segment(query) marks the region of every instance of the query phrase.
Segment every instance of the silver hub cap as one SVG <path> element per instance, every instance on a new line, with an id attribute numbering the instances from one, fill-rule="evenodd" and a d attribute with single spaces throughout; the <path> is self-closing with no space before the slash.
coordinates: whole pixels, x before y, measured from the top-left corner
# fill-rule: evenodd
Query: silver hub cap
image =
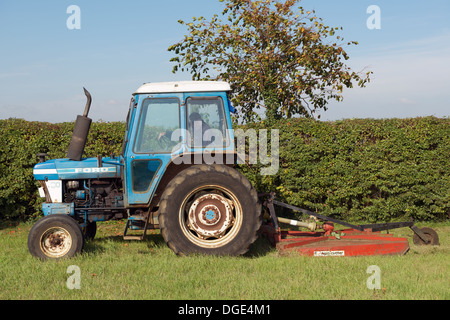
<path id="1" fill-rule="evenodd" d="M 201 196 L 194 201 L 190 207 L 188 215 L 188 227 L 196 233 L 199 237 L 204 239 L 209 238 L 221 238 L 232 225 L 234 223 L 233 208 L 232 202 L 220 195 L 211 193 Z"/>

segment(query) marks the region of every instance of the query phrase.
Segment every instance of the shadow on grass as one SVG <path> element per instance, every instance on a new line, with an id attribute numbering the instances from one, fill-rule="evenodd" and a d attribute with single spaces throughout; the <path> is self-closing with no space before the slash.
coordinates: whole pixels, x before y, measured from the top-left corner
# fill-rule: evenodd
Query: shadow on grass
<path id="1" fill-rule="evenodd" d="M 158 250 L 162 248 L 166 248 L 167 246 L 161 234 L 147 234 L 143 240 L 124 240 L 122 235 L 117 235 L 105 236 L 86 241 L 83 250 L 86 254 L 100 255 L 106 252 L 111 243 L 124 244 L 135 242 L 144 243 L 148 250 L 138 252 L 144 254 L 150 254 L 154 252 L 154 250 Z M 250 247 L 249 250 L 243 257 L 250 258 L 256 258 L 264 256 L 274 251 L 274 247 L 270 245 L 268 240 L 260 236 Z"/>
<path id="2" fill-rule="evenodd" d="M 272 246 L 268 240 L 262 236 L 259 236 L 257 240 L 250 246 L 249 251 L 243 256 L 245 257 L 252 258 L 256 258 L 260 257 L 265 256 L 270 253 L 276 251 L 276 249 Z"/>
<path id="3" fill-rule="evenodd" d="M 84 246 L 83 251 L 88 254 L 102 254 L 106 252 L 108 247 L 110 247 L 110 243 L 124 244 L 128 244 L 134 242 L 138 242 L 146 244 L 150 254 L 150 250 L 154 250 L 166 246 L 165 242 L 163 238 L 160 234 L 147 234 L 143 240 L 124 240 L 122 235 L 105 236 L 86 241 Z M 140 253 L 148 253 L 143 251 Z"/>
<path id="4" fill-rule="evenodd" d="M 7 229 L 11 229 L 16 227 L 22 224 L 24 222 L 11 220 L 7 220 L 5 221 L 0 221 L 0 230 Z"/>

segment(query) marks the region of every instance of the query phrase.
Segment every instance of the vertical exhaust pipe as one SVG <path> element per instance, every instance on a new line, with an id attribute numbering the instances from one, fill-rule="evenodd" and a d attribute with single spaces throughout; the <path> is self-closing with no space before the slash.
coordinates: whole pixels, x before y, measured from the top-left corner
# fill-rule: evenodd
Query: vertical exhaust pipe
<path id="1" fill-rule="evenodd" d="M 75 124 L 72 136 L 67 155 L 68 158 L 75 161 L 80 161 L 82 157 L 84 149 L 87 139 L 92 119 L 88 118 L 88 116 L 92 100 L 90 93 L 83 87 L 87 100 L 83 116 L 78 115 Z"/>
<path id="2" fill-rule="evenodd" d="M 87 98 L 87 100 L 84 113 L 83 116 L 86 117 L 87 117 L 90 110 L 91 102 L 92 102 L 92 98 L 89 92 L 83 87 L 84 92 Z"/>

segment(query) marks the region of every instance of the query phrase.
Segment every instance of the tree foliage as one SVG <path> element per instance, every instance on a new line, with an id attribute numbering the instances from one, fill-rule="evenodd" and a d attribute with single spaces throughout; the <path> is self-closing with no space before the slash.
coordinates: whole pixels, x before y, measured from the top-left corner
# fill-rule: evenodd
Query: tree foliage
<path id="1" fill-rule="evenodd" d="M 311 117 L 317 109 L 327 110 L 327 104 L 330 99 L 341 101 L 344 87 L 351 88 L 355 82 L 362 88 L 370 80 L 368 71 L 365 75 L 354 72 L 343 62 L 350 58 L 342 46 L 357 45 L 355 41 L 345 43 L 343 38 L 335 34 L 343 28 L 325 26 L 322 19 L 317 17 L 314 11 L 305 11 L 301 6 L 295 9 L 299 0 L 274 1 L 270 0 L 225 0 L 225 7 L 220 18 L 216 13 L 209 22 L 203 17 L 194 17 L 191 23 L 179 19 L 179 23 L 186 26 L 188 31 L 184 39 L 167 49 L 177 55 L 170 60 L 176 63 L 172 72 L 189 70 L 193 80 L 221 80 L 230 82 L 233 89 L 232 103 L 239 106 L 241 116 L 246 122 L 258 119 L 257 110 L 261 107 L 265 109 L 266 120 L 274 120 L 283 117 L 290 118 L 297 115 Z"/>

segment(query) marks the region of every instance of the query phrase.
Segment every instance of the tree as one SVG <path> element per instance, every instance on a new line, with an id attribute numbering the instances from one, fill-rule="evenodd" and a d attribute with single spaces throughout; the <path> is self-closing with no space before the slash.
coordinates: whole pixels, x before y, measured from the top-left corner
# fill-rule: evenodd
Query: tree
<path id="1" fill-rule="evenodd" d="M 232 103 L 239 106 L 241 118 L 245 121 L 253 121 L 259 118 L 256 111 L 261 107 L 265 108 L 265 118 L 270 121 L 284 117 L 288 118 L 298 115 L 310 117 L 319 109 L 327 110 L 327 103 L 331 98 L 341 102 L 343 87 L 352 88 L 355 81 L 362 88 L 370 80 L 368 71 L 364 76 L 360 73 L 353 72 L 343 61 L 350 59 L 342 46 L 346 44 L 340 36 L 335 36 L 335 32 L 342 28 L 332 28 L 323 24 L 322 19 L 315 16 L 315 12 L 306 11 L 301 7 L 294 9 L 299 0 L 274 1 L 270 0 L 225 0 L 225 8 L 222 13 L 225 23 L 216 13 L 209 22 L 203 17 L 193 17 L 193 21 L 187 23 L 179 19 L 180 24 L 187 26 L 188 33 L 183 40 L 167 48 L 177 55 L 169 61 L 176 63 L 172 71 L 190 71 L 193 80 L 219 80 L 228 81 L 233 89 Z M 358 45 L 354 40 L 346 45 Z"/>

